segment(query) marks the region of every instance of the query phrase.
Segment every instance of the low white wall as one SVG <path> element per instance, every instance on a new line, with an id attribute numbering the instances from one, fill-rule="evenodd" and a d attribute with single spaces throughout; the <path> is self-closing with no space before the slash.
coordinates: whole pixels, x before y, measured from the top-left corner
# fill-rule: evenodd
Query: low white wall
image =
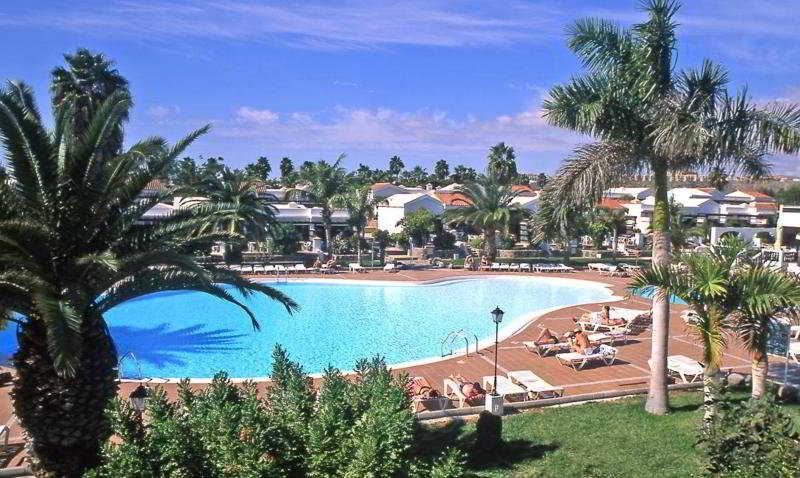
<path id="1" fill-rule="evenodd" d="M 755 235 L 760 232 L 766 232 L 775 237 L 777 232 L 775 227 L 711 227 L 711 244 L 717 244 L 721 236 L 727 232 L 736 232 L 740 238 L 747 240 L 752 242 Z"/>

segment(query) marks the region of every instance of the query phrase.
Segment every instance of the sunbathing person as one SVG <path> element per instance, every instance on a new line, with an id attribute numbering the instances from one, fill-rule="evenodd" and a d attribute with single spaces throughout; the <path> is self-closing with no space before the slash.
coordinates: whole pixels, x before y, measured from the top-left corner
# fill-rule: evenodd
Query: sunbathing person
<path id="1" fill-rule="evenodd" d="M 559 342 L 557 335 L 553 334 L 548 328 L 544 328 L 534 342 L 536 345 L 555 344 Z"/>
<path id="2" fill-rule="evenodd" d="M 480 265 L 481 269 L 482 269 L 489 266 L 489 263 L 486 257 L 484 256 L 482 256 L 480 260 Z"/>
<path id="3" fill-rule="evenodd" d="M 471 256 L 467 256 L 465 260 L 464 267 L 467 270 L 473 270 L 474 268 L 474 257 L 470 255 Z"/>
<path id="4" fill-rule="evenodd" d="M 610 307 L 607 305 L 603 307 L 603 311 L 601 315 L 602 323 L 604 325 L 617 326 L 621 326 L 626 324 L 626 320 L 622 318 L 612 319 L 610 315 Z"/>
<path id="5" fill-rule="evenodd" d="M 573 351 L 582 354 L 589 355 L 594 353 L 596 347 L 591 344 L 585 332 L 579 328 L 576 328 L 574 332 L 574 337 L 571 343 Z"/>
<path id="6" fill-rule="evenodd" d="M 316 269 L 320 269 L 322 266 L 322 264 L 319 257 L 317 257 L 312 267 L 312 268 Z"/>
<path id="7" fill-rule="evenodd" d="M 450 379 L 454 381 L 459 387 L 461 392 L 466 398 L 468 404 L 478 403 L 485 398 L 486 392 L 478 382 L 471 382 L 469 381 L 459 374 L 455 375 L 450 374 Z"/>

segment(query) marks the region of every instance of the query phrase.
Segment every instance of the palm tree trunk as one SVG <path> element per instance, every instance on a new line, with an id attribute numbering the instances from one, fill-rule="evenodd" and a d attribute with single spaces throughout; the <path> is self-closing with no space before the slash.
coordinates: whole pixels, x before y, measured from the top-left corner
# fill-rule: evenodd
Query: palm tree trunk
<path id="1" fill-rule="evenodd" d="M 615 262 L 618 245 L 618 233 L 616 229 L 616 227 L 613 232 L 612 239 L 612 262 Z"/>
<path id="2" fill-rule="evenodd" d="M 706 366 L 704 370 L 703 380 L 704 390 L 704 397 L 703 401 L 704 405 L 704 409 L 703 426 L 707 429 L 716 415 L 718 398 L 722 387 L 722 382 L 718 368 Z"/>
<path id="3" fill-rule="evenodd" d="M 84 471 L 99 464 L 101 447 L 111 435 L 110 423 L 105 415 L 106 406 L 117 393 L 116 374 L 117 356 L 102 316 L 89 315 L 84 317 L 82 352 L 76 377 L 67 378 L 57 375 L 53 367 L 53 362 L 47 350 L 45 326 L 38 320 L 32 320 L 21 327 L 18 335 L 19 347 L 12 359 L 18 373 L 12 391 L 14 411 L 27 435 L 27 446 L 33 469 L 38 477 L 81 477 Z"/>
<path id="4" fill-rule="evenodd" d="M 668 409 L 667 374 L 667 363 L 669 328 L 669 297 L 665 294 L 655 294 L 652 303 L 652 314 L 651 369 L 648 398 L 645 407 L 646 411 L 652 414 L 661 415 L 667 413 Z M 651 229 L 653 237 L 652 261 L 654 265 L 665 266 L 669 264 L 670 243 L 669 228 L 669 215 L 667 193 L 668 182 L 666 167 L 657 161 L 654 165 L 655 189 L 655 203 Z"/>
<path id="5" fill-rule="evenodd" d="M 751 363 L 751 367 L 752 389 L 751 394 L 752 398 L 760 398 L 766 393 L 766 381 L 768 373 L 768 357 L 764 349 L 753 352 L 753 357 Z"/>
<path id="6" fill-rule="evenodd" d="M 496 234 L 494 228 L 488 228 L 484 230 L 484 242 L 485 240 L 484 249 L 485 253 L 489 261 L 494 261 L 496 257 L 497 253 L 496 241 L 495 238 Z"/>

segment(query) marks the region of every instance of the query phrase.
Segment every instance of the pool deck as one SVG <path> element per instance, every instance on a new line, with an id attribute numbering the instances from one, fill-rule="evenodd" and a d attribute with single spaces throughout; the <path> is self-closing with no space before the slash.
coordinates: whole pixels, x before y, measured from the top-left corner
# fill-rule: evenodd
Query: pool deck
<path id="1" fill-rule="evenodd" d="M 530 370 L 550 384 L 565 387 L 564 396 L 607 391 L 617 391 L 646 387 L 649 379 L 648 359 L 650 355 L 651 338 L 649 329 L 639 335 L 631 336 L 627 344 L 616 344 L 618 355 L 613 365 L 589 365 L 579 372 L 560 364 L 554 356 L 541 357 L 526 350 L 521 342 L 535 339 L 544 326 L 560 334 L 573 329 L 572 317 L 601 309 L 601 305 L 593 304 L 563 308 L 544 314 L 528 323 L 499 344 L 498 375 L 504 375 L 509 371 Z M 616 296 L 625 296 L 626 278 L 601 276 L 595 271 L 579 271 L 572 273 L 513 273 L 471 272 L 460 270 L 432 269 L 428 270 L 403 270 L 396 273 L 377 271 L 355 274 L 348 272 L 330 275 L 306 274 L 291 277 L 348 280 L 428 281 L 445 279 L 460 276 L 511 275 L 542 276 L 588 280 L 608 284 Z M 494 344 L 475 353 L 473 349 L 468 355 L 453 356 L 423 364 L 393 369 L 398 373 L 425 377 L 435 389 L 443 391 L 443 380 L 451 374 L 460 374 L 470 380 L 481 382 L 482 377 L 494 375 Z M 669 355 L 684 355 L 700 360 L 703 349 L 689 333 L 679 315 L 687 306 L 673 305 L 671 309 Z M 722 368 L 742 372 L 750 372 L 749 354 L 736 339 L 730 337 Z M 8 424 L 11 429 L 11 443 L 22 441 L 22 431 L 12 412 L 9 394 L 10 386 L 0 387 L 0 423 Z M 634 296 L 618 301 L 608 302 L 611 306 L 635 309 L 649 309 L 651 300 Z M 770 375 L 782 379 L 784 360 L 770 356 Z M 790 382 L 800 383 L 800 367 L 790 364 Z M 119 394 L 126 397 L 138 383 L 121 383 Z M 173 383 L 160 384 L 171 397 L 175 397 L 177 385 Z M 19 456 L 10 461 L 11 466 L 19 463 Z M 193 387 L 204 388 L 205 384 L 193 384 Z M 259 387 L 264 388 L 269 382 L 260 382 Z"/>

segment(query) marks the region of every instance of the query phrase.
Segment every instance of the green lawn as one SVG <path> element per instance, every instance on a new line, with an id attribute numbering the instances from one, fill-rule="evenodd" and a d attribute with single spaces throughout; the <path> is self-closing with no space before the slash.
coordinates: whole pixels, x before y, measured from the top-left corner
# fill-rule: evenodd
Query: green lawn
<path id="1" fill-rule="evenodd" d="M 473 453 L 470 457 L 470 466 L 477 477 L 676 477 L 698 476 L 702 471 L 702 456 L 694 446 L 697 428 L 701 415 L 701 395 L 697 393 L 685 393 L 671 396 L 672 413 L 662 417 L 651 416 L 643 411 L 643 398 L 548 409 L 508 417 L 503 420 L 504 448 L 493 456 L 483 456 Z M 429 430 L 423 434 L 423 449 L 436 451 L 449 444 L 455 444 L 465 450 L 471 449 L 475 427 L 474 423 L 454 424 Z M 800 419 L 800 407 L 784 405 L 790 409 L 792 414 Z"/>

